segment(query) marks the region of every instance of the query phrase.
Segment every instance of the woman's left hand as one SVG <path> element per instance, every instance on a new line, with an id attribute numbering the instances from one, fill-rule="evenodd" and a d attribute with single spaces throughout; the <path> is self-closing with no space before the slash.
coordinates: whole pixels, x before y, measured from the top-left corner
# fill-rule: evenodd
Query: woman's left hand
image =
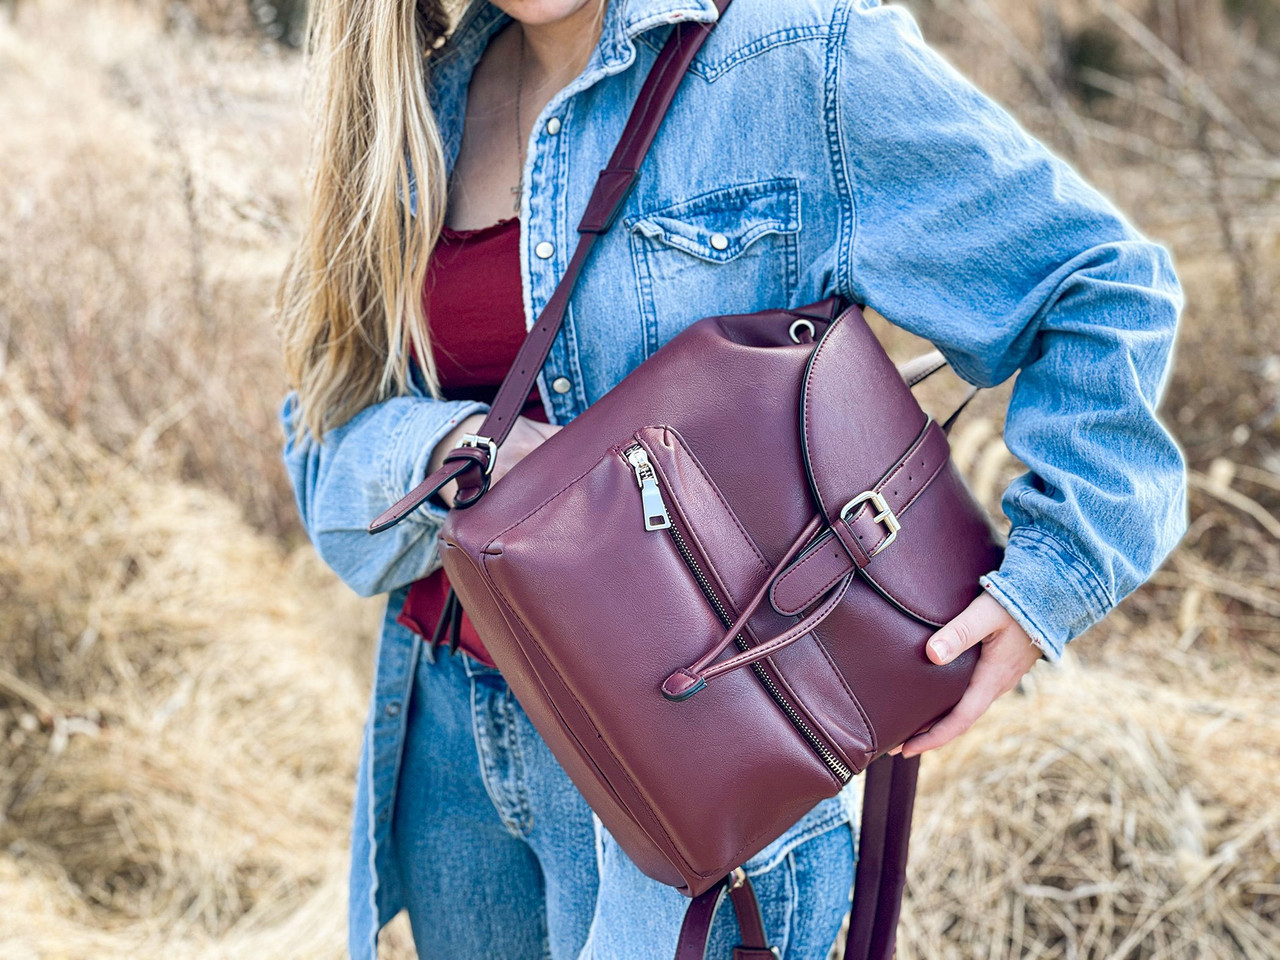
<path id="1" fill-rule="evenodd" d="M 926 731 L 908 740 L 901 748 L 902 756 L 910 757 L 940 747 L 967 731 L 998 697 L 1012 690 L 1040 657 L 1041 652 L 1001 604 L 984 591 L 960 614 L 937 631 L 927 643 L 928 657 L 936 664 L 947 664 L 964 651 L 977 644 L 981 644 L 980 657 L 965 694 L 953 709 Z"/>

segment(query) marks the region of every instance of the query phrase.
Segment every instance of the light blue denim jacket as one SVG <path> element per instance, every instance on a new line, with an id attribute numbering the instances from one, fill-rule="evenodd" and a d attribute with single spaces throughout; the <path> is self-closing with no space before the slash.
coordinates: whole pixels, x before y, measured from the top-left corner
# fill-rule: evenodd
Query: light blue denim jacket
<path id="1" fill-rule="evenodd" d="M 1108 201 L 927 47 L 906 11 L 871 0 L 736 0 L 694 61 L 618 221 L 597 245 L 537 384 L 550 419 L 563 424 L 581 412 L 672 336 L 701 316 L 808 303 L 836 293 L 872 306 L 892 322 L 935 343 L 963 379 L 988 387 L 1017 374 L 1004 430 L 1007 445 L 1028 467 L 1002 497 L 1012 527 L 1003 564 L 981 581 L 1051 658 L 1151 574 L 1186 529 L 1185 474 L 1181 452 L 1154 412 L 1168 376 L 1182 294 L 1166 250 L 1144 238 Z M 399 905 L 387 834 L 403 735 L 404 704 L 421 643 L 394 620 L 407 584 L 438 567 L 435 533 L 445 512 L 428 505 L 385 534 L 367 534 L 368 521 L 422 478 L 433 447 L 466 415 L 487 409 L 482 403 L 430 399 L 419 381 L 412 393 L 373 405 L 316 443 L 286 443 L 284 454 L 306 528 L 322 558 L 360 595 L 390 592 L 361 770 L 353 874 L 353 953 L 364 956 L 372 933 Z M 579 217 L 646 73 L 674 21 L 716 19 L 712 0 L 610 0 L 597 47 L 582 74 L 553 98 L 538 118 L 528 144 L 521 218 L 521 272 L 527 325 L 542 311 L 572 253 Z M 458 154 L 470 73 L 505 14 L 484 1 L 469 7 L 449 44 L 430 59 L 431 91 L 450 167 Z M 280 413 L 286 429 L 294 424 L 296 398 L 291 392 Z"/>

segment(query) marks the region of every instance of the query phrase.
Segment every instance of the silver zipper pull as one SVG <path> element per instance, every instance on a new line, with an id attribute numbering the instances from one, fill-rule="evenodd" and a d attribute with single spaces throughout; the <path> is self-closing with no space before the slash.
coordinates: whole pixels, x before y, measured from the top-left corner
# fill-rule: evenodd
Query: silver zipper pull
<path id="1" fill-rule="evenodd" d="M 627 448 L 624 452 L 627 461 L 632 465 L 640 491 L 646 532 L 670 528 L 671 524 L 668 512 L 656 479 L 656 475 L 643 446 L 637 443 Z"/>

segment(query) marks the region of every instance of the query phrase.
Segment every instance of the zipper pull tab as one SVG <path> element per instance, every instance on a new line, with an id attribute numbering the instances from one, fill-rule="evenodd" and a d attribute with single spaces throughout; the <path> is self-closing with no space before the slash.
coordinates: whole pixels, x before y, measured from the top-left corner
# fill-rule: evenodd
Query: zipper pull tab
<path id="1" fill-rule="evenodd" d="M 656 479 L 656 475 L 644 448 L 637 443 L 627 448 L 624 452 L 626 458 L 634 470 L 640 491 L 646 532 L 670 528 L 671 524 L 668 512 Z"/>

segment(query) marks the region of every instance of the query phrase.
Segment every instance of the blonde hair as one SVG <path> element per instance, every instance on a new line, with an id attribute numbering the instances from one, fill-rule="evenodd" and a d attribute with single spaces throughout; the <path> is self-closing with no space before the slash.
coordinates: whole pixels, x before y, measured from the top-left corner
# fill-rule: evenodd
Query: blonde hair
<path id="1" fill-rule="evenodd" d="M 431 395 L 440 394 L 421 298 L 428 258 L 445 219 L 445 163 L 440 134 L 427 98 L 423 61 L 447 33 L 452 6 L 447 0 L 313 0 L 307 24 L 307 96 L 313 132 L 307 174 L 308 207 L 300 236 L 280 282 L 276 307 L 289 385 L 298 391 L 298 426 L 318 439 L 372 403 L 408 392 L 410 351 L 416 352 Z M 416 218 L 408 207 L 410 166 L 416 181 Z"/>
<path id="2" fill-rule="evenodd" d="M 441 44 L 466 3 L 462 0 L 312 0 L 306 31 L 306 54 L 312 137 L 307 176 L 308 207 L 301 235 L 280 282 L 276 306 L 288 381 L 298 393 L 297 433 L 305 430 L 318 440 L 372 403 L 409 392 L 410 358 L 415 355 L 431 396 L 442 396 L 421 297 L 429 258 L 444 223 L 447 203 L 445 162 L 440 133 L 426 93 L 424 62 Z M 600 36 L 607 0 L 593 1 L 592 37 Z M 416 182 L 416 217 L 408 210 L 410 168 Z"/>

